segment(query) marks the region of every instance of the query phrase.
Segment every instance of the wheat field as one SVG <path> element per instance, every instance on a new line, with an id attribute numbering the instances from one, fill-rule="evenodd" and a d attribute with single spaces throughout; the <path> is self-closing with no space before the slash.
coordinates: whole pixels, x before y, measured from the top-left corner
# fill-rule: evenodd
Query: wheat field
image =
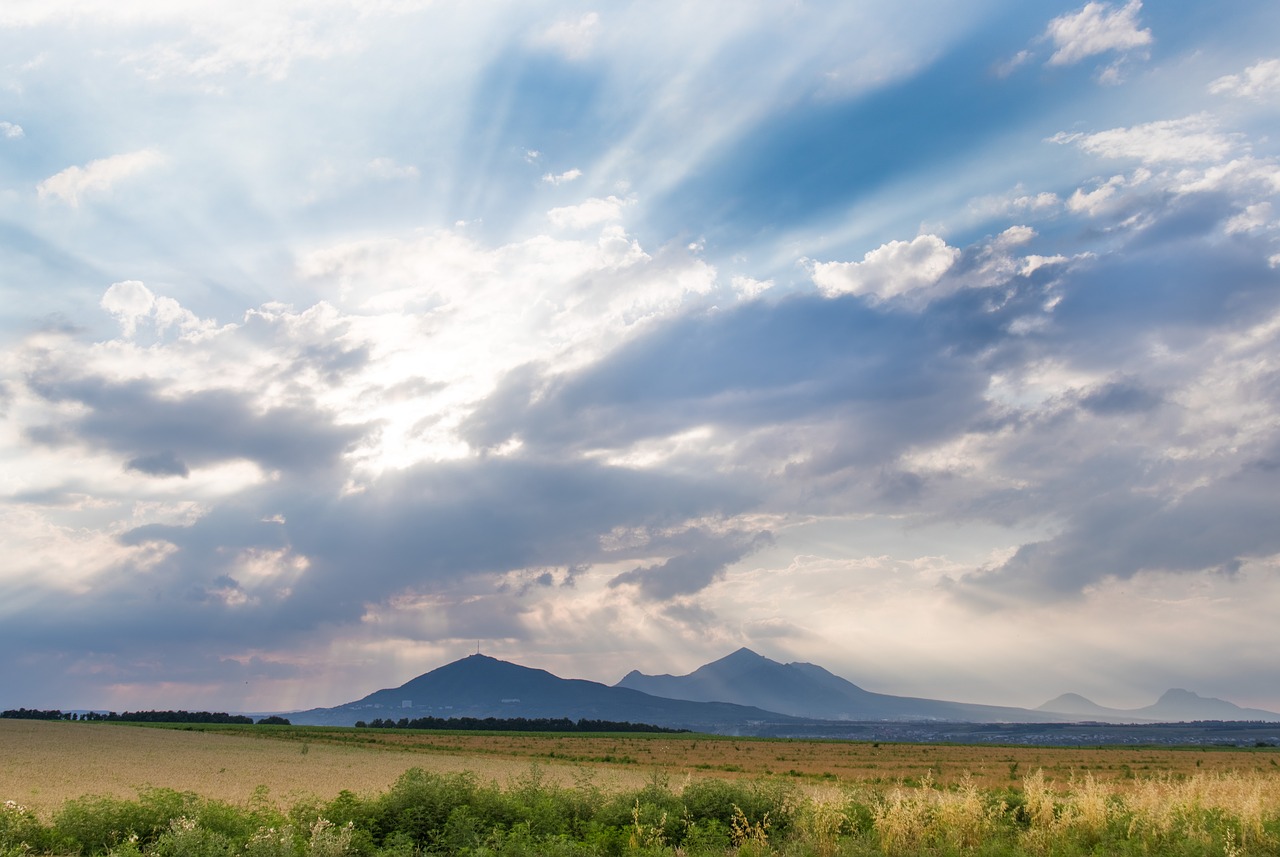
<path id="1" fill-rule="evenodd" d="M 0 719 L 0 801 L 12 800 L 46 816 L 67 800 L 93 794 L 132 799 L 145 787 L 169 788 L 238 804 L 246 802 L 259 786 L 266 786 L 273 801 L 285 806 L 306 795 L 328 800 L 344 790 L 366 795 L 385 790 L 406 770 L 416 767 L 442 773 L 471 771 L 482 779 L 505 783 L 529 770 L 528 757 L 431 752 L 380 745 L 350 745 L 276 739 L 265 728 L 261 734 L 138 727 L 104 724 Z M 643 781 L 643 771 L 604 769 L 595 774 L 595 781 L 606 786 L 626 787 Z M 549 778 L 570 784 L 583 775 L 579 765 L 548 765 Z"/>
<path id="2" fill-rule="evenodd" d="M 153 857 L 233 857 L 272 845 L 274 857 L 352 857 L 352 837 L 363 836 L 361 853 L 405 856 L 407 842 L 455 853 L 516 857 L 547 853 L 596 857 L 629 853 L 696 857 L 790 854 L 806 857 L 982 853 L 1018 855 L 1129 853 L 1250 857 L 1276 854 L 1280 833 L 1280 754 L 1275 748 L 1041 747 L 751 739 L 701 735 L 596 735 L 424 732 L 303 727 L 227 726 L 140 727 L 115 724 L 0 720 L 0 855 L 40 853 Z"/>
<path id="3" fill-rule="evenodd" d="M 46 814 L 68 799 L 90 794 L 132 797 L 143 787 L 170 788 L 239 803 L 263 785 L 277 802 L 288 803 L 305 794 L 326 799 L 343 790 L 368 795 L 385 789 L 410 767 L 444 773 L 470 771 L 483 780 L 504 783 L 539 765 L 549 778 L 567 785 L 588 776 L 603 787 L 632 788 L 657 770 L 677 778 L 782 776 L 810 785 L 829 783 L 886 785 L 928 777 L 935 783 L 951 786 L 966 779 L 983 788 L 1005 787 L 1040 769 L 1051 784 L 1088 776 L 1119 789 L 1152 777 L 1204 774 L 1249 773 L 1280 777 L 1276 750 L 1106 747 L 1093 748 L 903 744 L 832 741 L 751 739 L 698 735 L 624 735 L 492 734 L 306 728 L 152 728 L 90 723 L 0 720 L 0 800 L 13 800 Z"/>

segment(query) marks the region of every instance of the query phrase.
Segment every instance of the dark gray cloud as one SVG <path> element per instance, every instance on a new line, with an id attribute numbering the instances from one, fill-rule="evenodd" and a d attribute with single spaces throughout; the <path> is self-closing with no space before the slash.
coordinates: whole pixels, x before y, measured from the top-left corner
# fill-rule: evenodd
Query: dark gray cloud
<path id="1" fill-rule="evenodd" d="M 1138 383 L 1125 380 L 1117 380 L 1103 385 L 1090 391 L 1080 399 L 1080 403 L 1087 411 L 1104 416 L 1145 412 L 1157 407 L 1163 402 L 1162 397 L 1156 392 Z"/>
<path id="2" fill-rule="evenodd" d="M 129 468 L 159 475 L 177 473 L 176 468 L 240 459 L 249 459 L 270 470 L 296 471 L 327 467 L 365 432 L 365 426 L 336 426 L 327 412 L 303 405 L 278 406 L 262 411 L 255 409 L 253 393 L 214 389 L 173 395 L 146 380 L 115 381 L 93 375 L 70 375 L 48 368 L 27 378 L 28 388 L 51 403 L 79 403 L 85 410 L 61 423 L 35 426 L 26 432 L 32 441 L 53 446 L 77 442 L 127 455 Z"/>
<path id="3" fill-rule="evenodd" d="M 129 460 L 125 465 L 126 469 L 158 476 L 179 476 L 185 478 L 189 476 L 189 467 L 170 450 L 165 450 L 154 454 L 139 456 Z"/>
<path id="4" fill-rule="evenodd" d="M 991 323 L 873 310 L 857 297 L 826 300 L 811 295 L 776 302 L 753 302 L 720 312 L 685 316 L 618 350 L 579 373 L 548 382 L 536 366 L 525 366 L 509 374 L 496 393 L 473 414 L 464 428 L 475 445 L 496 446 L 514 435 L 535 449 L 566 453 L 595 448 L 619 448 L 649 437 L 662 437 L 707 424 L 735 431 L 840 423 L 842 429 L 821 466 L 834 467 L 848 461 L 883 461 L 905 446 L 954 433 L 985 414 L 981 395 L 988 381 L 980 357 L 981 343 L 999 333 Z M 954 339 L 953 324 L 974 340 Z"/>
<path id="5" fill-rule="evenodd" d="M 773 538 L 767 533 L 749 533 L 735 532 L 721 535 L 700 534 L 702 544 L 661 563 L 637 567 L 614 577 L 608 585 L 614 588 L 625 585 L 635 585 L 643 596 L 651 600 L 662 601 L 699 592 L 721 577 L 728 566 L 770 543 Z"/>
<path id="6" fill-rule="evenodd" d="M 1101 484 L 1096 492 L 1083 491 L 1056 508 L 1066 524 L 1059 536 L 1023 545 L 1004 564 L 967 579 L 970 594 L 981 601 L 991 597 L 1039 600 L 1078 598 L 1089 585 L 1110 578 L 1125 580 L 1145 571 L 1187 573 L 1204 571 L 1232 575 L 1248 560 L 1267 557 L 1280 551 L 1280 498 L 1274 490 L 1274 459 L 1254 462 L 1175 497 L 1164 497 L 1127 478 L 1123 469 L 1114 480 Z M 1093 469 L 1103 470 L 1102 462 L 1094 462 Z"/>
<path id="7" fill-rule="evenodd" d="M 523 637 L 519 591 L 503 586 L 500 576 L 513 569 L 543 569 L 531 578 L 540 587 L 549 582 L 546 568 L 567 568 L 566 585 L 594 563 L 665 554 L 690 559 L 671 565 L 670 576 L 685 568 L 698 572 L 661 584 L 656 570 L 648 591 L 671 585 L 691 594 L 712 581 L 720 567 L 763 543 L 760 536 L 741 532 L 717 538 L 683 525 L 689 519 L 734 515 L 753 507 L 751 493 L 711 478 L 684 477 L 585 463 L 539 462 L 495 457 L 421 466 L 384 476 L 365 490 L 339 497 L 340 485 L 295 476 L 246 491 L 189 525 L 153 524 L 133 528 L 119 538 L 124 546 L 168 545 L 167 552 L 142 574 L 124 565 L 101 573 L 91 597 L 31 593 L 41 603 L 5 629 L 35 645 L 78 642 L 122 657 L 178 638 L 219 650 L 294 644 L 322 630 L 357 622 L 370 604 L 381 604 L 404 592 L 434 593 L 451 606 L 435 632 L 462 638 Z M 280 555 L 286 565 L 292 557 L 307 557 L 305 571 L 283 572 L 280 583 L 262 582 L 261 573 L 243 568 L 244 557 Z M 602 546 L 602 537 L 619 527 L 653 533 L 642 544 Z"/>

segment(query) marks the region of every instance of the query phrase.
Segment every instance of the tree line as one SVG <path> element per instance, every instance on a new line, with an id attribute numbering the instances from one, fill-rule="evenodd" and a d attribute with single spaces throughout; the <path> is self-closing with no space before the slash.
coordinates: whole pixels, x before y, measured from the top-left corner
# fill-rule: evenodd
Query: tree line
<path id="1" fill-rule="evenodd" d="M 603 720 L 580 719 L 575 722 L 569 718 L 494 718 L 457 717 L 443 718 L 428 716 L 414 719 L 404 718 L 397 720 L 377 718 L 369 722 L 356 721 L 355 728 L 387 728 L 441 730 L 490 731 L 570 732 L 686 733 L 691 730 L 668 728 L 649 724 Z"/>
<path id="2" fill-rule="evenodd" d="M 246 715 L 234 715 L 224 712 L 191 712 L 183 710 L 145 711 L 117 713 L 88 711 L 83 713 L 65 712 L 56 709 L 50 710 L 20 708 L 0 711 L 0 719 L 54 720 L 75 721 L 165 723 L 232 724 L 255 724 L 253 718 Z M 273 715 L 259 719 L 257 724 L 276 725 L 291 725 L 288 719 Z"/>

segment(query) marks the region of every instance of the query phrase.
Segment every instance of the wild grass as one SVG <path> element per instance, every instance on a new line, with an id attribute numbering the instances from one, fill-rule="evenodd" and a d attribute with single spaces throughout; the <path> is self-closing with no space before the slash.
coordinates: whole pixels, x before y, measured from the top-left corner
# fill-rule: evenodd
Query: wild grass
<path id="1" fill-rule="evenodd" d="M 1030 855 L 1052 857 L 1097 854 L 1247 857 L 1280 853 L 1280 768 L 1275 751 L 1210 751 L 1139 748 L 1069 749 L 852 744 L 719 738 L 598 736 L 382 734 L 370 745 L 358 730 L 274 729 L 249 735 L 232 731 L 160 730 L 89 724 L 28 724 L 0 721 L 0 802 L 0 857 L 35 855 L 130 857 L 412 857 L 435 854 L 474 857 L 857 857 L 861 855 Z M 663 761 L 568 763 L 548 752 L 581 758 L 629 757 Z M 800 758 L 814 774 L 797 773 Z"/>
<path id="2" fill-rule="evenodd" d="M 1011 786 L 984 789 L 969 777 L 946 787 L 928 778 L 887 788 L 826 786 L 811 791 L 785 779 L 693 780 L 674 785 L 658 770 L 639 788 L 604 790 L 586 778 L 571 786 L 548 779 L 536 765 L 503 786 L 468 773 L 405 772 L 387 790 L 365 797 L 345 790 L 329 800 L 307 799 L 280 809 L 263 792 L 240 804 L 162 788 L 145 789 L 132 799 L 90 795 L 66 802 L 46 821 L 13 800 L 0 806 L 0 857 L 49 854 L 91 857 L 418 857 L 423 854 L 474 857 L 857 857 L 863 855 L 1025 855 L 1055 857 L 1103 854 L 1250 857 L 1280 852 L 1280 777 L 1263 772 L 1153 777 L 1124 790 L 1086 775 L 1056 787 L 1038 769 Z"/>

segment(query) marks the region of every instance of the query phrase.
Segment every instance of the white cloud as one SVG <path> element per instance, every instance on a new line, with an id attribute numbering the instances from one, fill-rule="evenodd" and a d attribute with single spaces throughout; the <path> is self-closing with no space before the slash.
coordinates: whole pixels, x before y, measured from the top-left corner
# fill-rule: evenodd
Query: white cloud
<path id="1" fill-rule="evenodd" d="M 574 181 L 584 175 L 580 169 L 574 168 L 557 175 L 550 173 L 545 174 L 542 178 L 543 183 L 551 184 L 556 186 Z"/>
<path id="2" fill-rule="evenodd" d="M 1090 190 L 1078 187 L 1066 203 L 1068 210 L 1074 213 L 1082 213 L 1095 216 L 1109 209 L 1116 202 L 1118 192 L 1131 183 L 1123 176 L 1114 176 Z"/>
<path id="3" fill-rule="evenodd" d="M 1074 144 L 1086 152 L 1104 157 L 1136 159 L 1148 164 L 1168 162 L 1175 163 L 1188 163 L 1221 161 L 1230 155 L 1240 144 L 1233 137 L 1217 132 L 1214 120 L 1206 114 L 1198 114 L 1180 119 L 1158 121 L 1126 128 L 1117 128 L 1090 134 L 1080 133 L 1058 133 L 1047 141 L 1062 144 Z"/>
<path id="4" fill-rule="evenodd" d="M 972 213 L 980 217 L 1021 216 L 1029 214 L 1034 215 L 1050 215 L 1062 206 L 1062 200 L 1053 192 L 1028 193 L 1020 185 L 1008 193 L 991 195 L 976 198 L 969 203 L 969 208 Z"/>
<path id="5" fill-rule="evenodd" d="M 136 334 L 139 323 L 145 320 L 152 320 L 158 333 L 175 326 L 187 334 L 213 328 L 212 322 L 203 321 L 170 297 L 157 296 L 139 280 L 127 280 L 112 284 L 104 293 L 99 305 L 118 320 L 125 338 L 130 340 Z"/>
<path id="6" fill-rule="evenodd" d="M 910 241 L 892 241 L 866 253 L 861 262 L 843 262 L 815 263 L 811 278 L 825 296 L 834 297 L 844 294 L 868 294 L 880 300 L 931 290 L 958 259 L 962 251 L 949 245 L 936 235 L 925 234 Z"/>
<path id="7" fill-rule="evenodd" d="M 0 121 L 0 138 L 11 139 L 17 139 L 24 137 L 24 131 L 21 126 L 7 121 Z"/>
<path id="8" fill-rule="evenodd" d="M 631 202 L 612 195 L 606 198 L 591 198 L 577 205 L 554 208 L 548 211 L 547 215 L 552 224 L 558 229 L 580 230 L 621 219 L 624 208 Z"/>
<path id="9" fill-rule="evenodd" d="M 1033 254 L 1024 257 L 1022 266 L 1019 270 L 1020 275 L 1026 277 L 1043 267 L 1062 264 L 1068 261 L 1067 257 L 1059 254 L 1051 256 L 1046 256 Z"/>
<path id="10" fill-rule="evenodd" d="M 1269 59 L 1260 61 L 1249 67 L 1241 74 L 1223 76 L 1212 82 L 1209 88 L 1211 93 L 1256 99 L 1260 99 L 1280 93 L 1280 59 Z"/>
<path id="11" fill-rule="evenodd" d="M 1241 213 L 1228 220 L 1225 226 L 1225 231 L 1229 234 L 1245 233 L 1262 229 L 1274 225 L 1275 221 L 1271 204 L 1264 201 L 1247 206 Z"/>
<path id="12" fill-rule="evenodd" d="M 1020 67 L 1029 61 L 1032 57 L 1032 53 L 1027 50 L 1021 50 L 1008 60 L 997 65 L 994 70 L 997 77 L 1003 78 L 1007 77 Z"/>
<path id="13" fill-rule="evenodd" d="M 1148 46 L 1153 41 L 1150 29 L 1139 29 L 1137 17 L 1142 5 L 1140 0 L 1132 0 L 1122 8 L 1116 9 L 1107 3 L 1089 2 L 1076 13 L 1061 16 L 1052 20 L 1045 31 L 1044 37 L 1052 42 L 1056 50 L 1048 61 L 1049 65 L 1071 65 L 1091 56 L 1114 51 L 1127 51 Z"/>
<path id="14" fill-rule="evenodd" d="M 155 303 L 155 296 L 141 281 L 129 280 L 112 284 L 105 292 L 100 302 L 101 307 L 119 320 L 125 337 L 133 337 L 139 319 L 149 316 Z"/>
<path id="15" fill-rule="evenodd" d="M 531 41 L 534 45 L 551 49 L 559 52 L 569 59 L 581 59 L 589 55 L 600 30 L 600 19 L 598 13 L 591 12 L 578 19 L 559 21 L 534 36 Z"/>
<path id="16" fill-rule="evenodd" d="M 120 181 L 155 167 L 163 162 L 163 156 L 153 148 L 92 161 L 83 167 L 72 166 L 38 183 L 37 190 L 40 198 L 53 197 L 61 199 L 73 208 L 78 207 L 81 196 L 87 193 L 104 193 Z"/>
<path id="17" fill-rule="evenodd" d="M 1031 227 L 1026 225 L 1016 225 L 1008 228 L 998 235 L 992 243 L 996 248 L 1005 249 L 1022 245 L 1028 243 L 1037 236 L 1037 232 Z"/>
<path id="18" fill-rule="evenodd" d="M 771 288 L 776 284 L 771 280 L 762 281 L 750 277 L 738 275 L 731 278 L 731 285 L 735 293 L 746 299 L 753 299 Z"/>

